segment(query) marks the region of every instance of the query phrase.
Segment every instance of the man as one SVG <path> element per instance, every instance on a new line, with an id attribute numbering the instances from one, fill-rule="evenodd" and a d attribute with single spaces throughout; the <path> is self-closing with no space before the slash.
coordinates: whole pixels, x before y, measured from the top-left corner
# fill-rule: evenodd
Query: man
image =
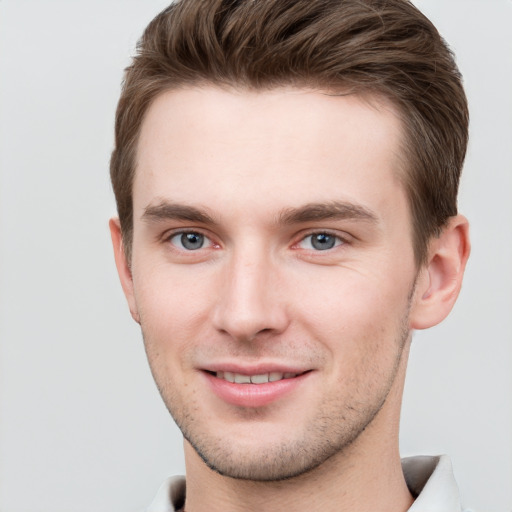
<path id="1" fill-rule="evenodd" d="M 460 77 L 450 52 L 431 23 L 405 0 L 209 0 L 180 0 L 156 17 L 146 30 L 125 80 L 116 118 L 116 144 L 110 164 L 119 217 L 110 222 L 117 268 L 133 319 L 141 325 L 149 363 L 164 401 L 185 437 L 186 481 L 172 478 L 163 485 L 149 510 L 223 511 L 256 510 L 388 511 L 461 510 L 447 458 L 417 458 L 400 461 L 397 445 L 400 406 L 412 331 L 436 325 L 448 315 L 457 297 L 469 251 L 468 224 L 456 209 L 457 188 L 467 143 L 467 107 Z"/>

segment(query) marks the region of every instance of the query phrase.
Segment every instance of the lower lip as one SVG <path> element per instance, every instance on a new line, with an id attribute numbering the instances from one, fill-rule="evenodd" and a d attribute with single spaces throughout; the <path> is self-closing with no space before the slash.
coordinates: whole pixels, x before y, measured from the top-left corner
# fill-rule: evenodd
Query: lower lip
<path id="1" fill-rule="evenodd" d="M 224 401 L 235 406 L 256 408 L 271 404 L 286 395 L 296 390 L 311 374 L 311 372 L 304 373 L 296 377 L 277 381 L 260 384 L 242 384 L 232 383 L 219 378 L 207 372 L 203 372 L 207 379 L 209 384 L 216 395 Z"/>

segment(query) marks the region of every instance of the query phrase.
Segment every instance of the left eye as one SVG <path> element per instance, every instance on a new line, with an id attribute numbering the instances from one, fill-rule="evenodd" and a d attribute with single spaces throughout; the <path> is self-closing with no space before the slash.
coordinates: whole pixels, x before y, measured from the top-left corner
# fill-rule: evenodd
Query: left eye
<path id="1" fill-rule="evenodd" d="M 304 249 L 319 251 L 323 251 L 331 249 L 342 244 L 343 242 L 340 238 L 334 235 L 327 233 L 321 233 L 314 233 L 307 236 L 299 243 L 299 246 Z"/>
<path id="2" fill-rule="evenodd" d="M 173 245 L 180 249 L 191 251 L 197 250 L 202 248 L 211 244 L 210 240 L 202 234 L 197 232 L 183 232 L 175 234 L 169 240 Z"/>

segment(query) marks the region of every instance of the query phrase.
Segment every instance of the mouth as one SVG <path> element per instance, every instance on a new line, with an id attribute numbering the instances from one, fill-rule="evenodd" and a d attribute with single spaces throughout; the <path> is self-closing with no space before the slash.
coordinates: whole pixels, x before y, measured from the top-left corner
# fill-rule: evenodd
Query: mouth
<path id="1" fill-rule="evenodd" d="M 279 372 L 275 371 L 271 372 L 252 375 L 246 375 L 244 374 L 226 371 L 219 371 L 215 372 L 207 372 L 219 379 L 221 379 L 231 383 L 242 384 L 263 384 L 271 382 L 277 382 L 286 379 L 291 379 L 308 372 L 295 373 L 287 372 Z"/>
<path id="2" fill-rule="evenodd" d="M 286 397 L 299 396 L 296 392 L 304 386 L 314 372 L 313 370 L 299 371 L 279 371 L 275 370 L 266 372 L 261 370 L 241 372 L 214 369 L 202 371 L 213 393 L 224 402 L 231 405 L 247 408 L 255 408 L 265 406 L 282 400 Z"/>

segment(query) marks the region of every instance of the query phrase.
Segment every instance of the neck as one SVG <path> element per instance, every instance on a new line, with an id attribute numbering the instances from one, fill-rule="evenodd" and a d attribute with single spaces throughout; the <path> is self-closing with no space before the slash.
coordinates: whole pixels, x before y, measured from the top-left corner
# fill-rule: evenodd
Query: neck
<path id="1" fill-rule="evenodd" d="M 352 458 L 346 455 L 347 460 L 343 460 L 343 453 L 331 458 L 318 468 L 298 477 L 289 480 L 274 482 L 258 482 L 234 479 L 222 476 L 207 468 L 202 460 L 194 453 L 187 457 L 187 489 L 186 512 L 198 512 L 206 510 L 213 512 L 254 512 L 264 510 L 268 512 L 291 510 L 298 512 L 312 511 L 333 512 L 351 511 L 366 512 L 404 512 L 409 509 L 413 500 L 405 483 L 398 454 L 392 458 L 382 453 L 380 461 L 376 461 L 372 454 L 371 460 L 359 453 L 355 464 Z M 189 446 L 187 451 L 194 451 Z"/>

